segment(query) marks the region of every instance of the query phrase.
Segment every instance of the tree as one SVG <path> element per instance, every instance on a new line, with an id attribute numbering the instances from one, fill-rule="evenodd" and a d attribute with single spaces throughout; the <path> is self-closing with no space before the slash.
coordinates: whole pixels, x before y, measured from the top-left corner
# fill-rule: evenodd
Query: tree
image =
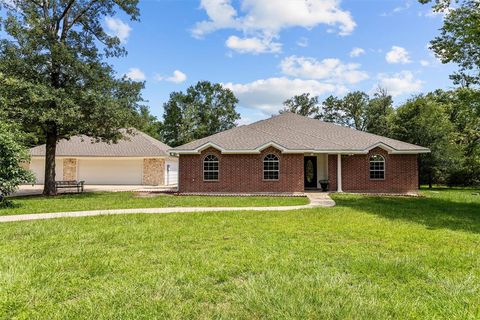
<path id="1" fill-rule="evenodd" d="M 421 95 L 411 99 L 397 109 L 396 113 L 391 120 L 391 137 L 403 141 L 427 147 L 431 150 L 431 153 L 419 155 L 420 183 L 428 183 L 431 189 L 433 183 L 444 183 L 448 176 L 449 169 L 458 166 L 460 161 L 461 153 L 460 149 L 455 142 L 455 135 L 454 128 L 449 120 L 448 115 L 443 105 L 428 97 Z"/>
<path id="2" fill-rule="evenodd" d="M 450 121 L 455 131 L 455 144 L 462 150 L 462 157 L 460 165 L 450 169 L 448 183 L 452 185 L 480 185 L 480 91 L 466 88 L 457 88 L 459 89 L 449 91 L 437 90 L 426 95 L 429 98 L 443 105 Z"/>
<path id="3" fill-rule="evenodd" d="M 444 22 L 439 36 L 432 40 L 430 48 L 435 52 L 436 56 L 440 58 L 443 64 L 452 62 L 458 64 L 460 70 L 450 76 L 456 85 L 457 84 L 467 87 L 471 85 L 480 85 L 480 2 L 477 0 L 471 0 L 455 1 L 461 5 L 454 9 L 450 7 L 452 1 L 448 0 L 436 0 L 433 10 L 439 12 L 444 12 L 445 16 Z M 431 2 L 431 0 L 420 0 L 421 4 Z"/>
<path id="4" fill-rule="evenodd" d="M 368 126 L 373 126 L 373 122 L 377 119 L 369 119 L 368 117 L 373 115 L 369 112 L 370 102 L 369 96 L 365 92 L 356 91 L 347 94 L 345 97 L 341 98 L 330 96 L 322 103 L 322 109 L 319 114 L 319 118 L 328 122 L 332 122 L 366 132 Z"/>
<path id="5" fill-rule="evenodd" d="M 224 88 L 219 84 L 213 84 L 207 81 L 200 81 L 194 86 L 190 86 L 185 93 L 179 92 L 172 93 L 168 102 L 164 104 L 164 117 L 162 135 L 164 142 L 173 147 L 223 131 L 235 127 L 235 123 L 240 117 L 235 108 L 238 100 L 230 89 Z"/>
<path id="6" fill-rule="evenodd" d="M 295 95 L 295 96 L 283 102 L 284 108 L 279 113 L 290 112 L 313 118 L 318 118 L 319 107 L 318 96 L 310 97 L 310 93 L 304 93 L 300 95 Z"/>
<path id="7" fill-rule="evenodd" d="M 11 125 L 4 122 L 0 122 L 0 205 L 4 205 L 5 203 L 4 197 L 16 191 L 19 185 L 23 183 L 34 183 L 34 175 L 21 164 L 29 161 L 29 155 L 27 150 L 23 145 L 21 139 L 22 135 L 21 132 Z"/>
<path id="8" fill-rule="evenodd" d="M 392 96 L 388 94 L 386 90 L 382 88 L 378 88 L 374 94 L 373 98 L 369 100 L 368 106 L 365 112 L 365 129 L 367 132 L 383 136 L 388 136 L 390 133 L 389 122 L 389 118 L 394 114 L 393 101 Z"/>
<path id="9" fill-rule="evenodd" d="M 161 135 L 163 142 L 170 146 L 175 147 L 182 144 L 184 137 L 182 136 L 183 114 L 182 108 L 184 107 L 184 97 L 183 93 L 179 92 L 171 92 L 168 102 L 164 104 L 164 108 L 163 121 Z"/>
<path id="10" fill-rule="evenodd" d="M 135 128 L 147 134 L 156 139 L 161 139 L 160 135 L 162 130 L 162 124 L 157 118 L 157 117 L 151 114 L 147 106 L 140 106 L 138 112 L 135 112 L 133 116 L 132 125 Z"/>
<path id="11" fill-rule="evenodd" d="M 114 16 L 120 9 L 133 21 L 139 17 L 138 0 L 53 0 L 46 1 L 25 0 L 0 0 L 6 10 L 6 17 L 0 21 L 4 31 L 9 35 L 0 41 L 0 86 L 1 108 L 7 112 L 7 117 L 20 123 L 25 127 L 34 128 L 42 134 L 46 143 L 46 156 L 44 194 L 49 195 L 55 194 L 55 158 L 57 141 L 79 134 L 84 134 L 107 141 L 115 141 L 121 137 L 120 128 L 128 127 L 137 104 L 141 99 L 140 94 L 143 84 L 134 82 L 124 78 L 118 79 L 113 70 L 105 61 L 106 58 L 123 56 L 126 52 L 121 45 L 119 38 L 110 36 L 103 30 L 102 22 L 105 16 Z"/>

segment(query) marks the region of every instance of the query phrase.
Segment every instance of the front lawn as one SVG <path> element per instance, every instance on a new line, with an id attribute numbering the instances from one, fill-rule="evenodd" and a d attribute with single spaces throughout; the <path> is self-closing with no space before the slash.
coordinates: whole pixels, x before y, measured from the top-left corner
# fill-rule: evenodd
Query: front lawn
<path id="1" fill-rule="evenodd" d="M 152 197 L 138 197 L 134 192 L 105 192 L 101 193 L 63 194 L 54 197 L 34 196 L 10 198 L 13 202 L 14 206 L 11 208 L 0 208 L 0 215 L 9 215 L 35 213 L 43 213 L 111 209 L 150 208 L 173 207 L 226 207 L 267 206 L 280 206 L 301 205 L 308 204 L 309 200 L 305 197 L 228 197 L 198 196 L 185 196 L 159 195 Z"/>
<path id="2" fill-rule="evenodd" d="M 0 318 L 137 319 L 169 318 L 184 319 L 264 319 L 317 318 L 332 319 L 480 319 L 480 196 L 472 195 L 473 190 L 424 190 L 425 198 L 371 197 L 356 195 L 334 195 L 337 207 L 278 212 L 229 212 L 153 215 L 146 214 L 57 219 L 0 224 Z"/>

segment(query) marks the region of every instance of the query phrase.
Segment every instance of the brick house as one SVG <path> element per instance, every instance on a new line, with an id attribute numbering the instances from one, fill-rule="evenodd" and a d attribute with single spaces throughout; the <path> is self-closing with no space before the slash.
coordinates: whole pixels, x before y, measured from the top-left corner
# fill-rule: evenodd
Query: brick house
<path id="1" fill-rule="evenodd" d="M 171 147 L 133 128 L 132 134 L 124 133 L 125 138 L 120 140 L 116 144 L 97 141 L 87 136 L 75 136 L 67 140 L 60 140 L 57 145 L 56 160 L 56 180 L 82 180 L 89 185 L 161 185 L 176 184 L 178 175 L 178 159 L 171 156 L 168 151 Z M 37 184 L 43 184 L 45 171 L 45 144 L 30 149 L 31 160 L 29 166 L 31 170 L 35 175 Z"/>
<path id="2" fill-rule="evenodd" d="M 187 193 L 210 192 L 265 193 L 265 192 L 290 193 L 302 192 L 307 189 L 319 189 L 322 181 L 328 181 L 330 191 L 407 193 L 416 191 L 418 186 L 417 154 L 429 152 L 427 148 L 329 123 L 291 113 L 284 113 L 265 120 L 238 127 L 171 149 L 170 152 L 179 156 L 179 192 Z"/>

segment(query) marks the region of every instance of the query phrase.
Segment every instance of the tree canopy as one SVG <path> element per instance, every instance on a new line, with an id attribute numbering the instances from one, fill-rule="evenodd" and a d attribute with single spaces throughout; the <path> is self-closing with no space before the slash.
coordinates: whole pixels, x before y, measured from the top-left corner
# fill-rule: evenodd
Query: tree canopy
<path id="1" fill-rule="evenodd" d="M 480 1 L 476 0 L 470 0 L 454 1 L 459 7 L 451 8 L 452 1 L 448 0 L 436 0 L 432 10 L 445 13 L 445 17 L 443 25 L 440 30 L 440 35 L 431 41 L 431 48 L 444 64 L 452 62 L 459 66 L 459 70 L 450 76 L 456 85 L 457 84 L 467 87 L 473 85 L 480 85 Z M 433 0 L 420 0 L 421 3 L 427 3 Z"/>
<path id="2" fill-rule="evenodd" d="M 229 129 L 236 127 L 236 121 L 240 118 L 240 114 L 235 110 L 238 100 L 230 89 L 225 88 L 218 84 L 211 83 L 207 81 L 200 81 L 195 85 L 189 87 L 185 92 L 175 92 L 171 93 L 169 101 L 164 104 L 164 111 L 162 133 L 163 142 L 173 147 Z"/>
<path id="3" fill-rule="evenodd" d="M 296 113 L 301 115 L 315 118 L 318 117 L 319 107 L 319 102 L 317 96 L 310 96 L 310 93 L 304 93 L 300 95 L 295 95 L 295 96 L 283 102 L 284 108 L 279 113 L 289 112 Z"/>
<path id="4" fill-rule="evenodd" d="M 8 36 L 0 40 L 0 108 L 6 112 L 8 118 L 18 122 L 25 128 L 41 133 L 47 146 L 45 185 L 44 194 L 54 194 L 56 144 L 58 140 L 80 134 L 84 134 L 100 139 L 114 141 L 121 137 L 120 128 L 129 126 L 141 100 L 140 92 L 144 83 L 137 83 L 125 78 L 119 78 L 106 62 L 108 57 L 120 57 L 126 54 L 118 38 L 107 34 L 102 25 L 104 17 L 114 15 L 120 10 L 132 20 L 138 19 L 139 13 L 137 6 L 139 0 L 55 0 L 45 1 L 1 0 L 7 15 L 0 20 L 1 25 Z"/>
<path id="5" fill-rule="evenodd" d="M 29 160 L 29 154 L 22 141 L 23 135 L 17 128 L 0 120 L 0 205 L 3 205 L 4 197 L 16 191 L 19 185 L 23 183 L 34 183 L 34 175 L 21 164 L 26 164 Z"/>

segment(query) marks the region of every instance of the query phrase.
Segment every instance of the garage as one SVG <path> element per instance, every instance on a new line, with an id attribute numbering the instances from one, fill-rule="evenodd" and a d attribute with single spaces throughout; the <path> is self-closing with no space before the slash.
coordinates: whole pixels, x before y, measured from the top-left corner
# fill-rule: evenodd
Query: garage
<path id="1" fill-rule="evenodd" d="M 178 183 L 178 161 L 177 161 L 170 160 L 166 161 L 166 166 L 165 175 L 166 179 L 165 184 L 168 185 L 177 185 Z"/>
<path id="2" fill-rule="evenodd" d="M 78 159 L 78 180 L 83 180 L 86 184 L 101 185 L 103 184 L 108 185 L 142 185 L 143 169 L 143 159 L 133 159 L 129 160 L 119 159 L 99 160 L 95 159 Z"/>
<path id="3" fill-rule="evenodd" d="M 56 180 L 70 180 L 85 181 L 85 185 L 140 185 L 159 186 L 167 184 L 176 184 L 178 179 L 178 159 L 170 155 L 169 146 L 135 129 L 129 131 L 121 130 L 124 138 L 112 143 L 97 140 L 87 136 L 74 136 L 67 140 L 63 139 L 57 143 L 56 154 Z M 30 149 L 31 160 L 30 167 L 37 177 L 37 183 L 43 183 L 44 177 L 44 165 L 46 149 L 45 144 Z"/>
<path id="4" fill-rule="evenodd" d="M 31 161 L 30 166 L 30 170 L 34 173 L 35 177 L 35 183 L 38 184 L 43 184 L 44 182 L 45 170 L 45 159 L 43 158 L 33 158 Z M 57 159 L 56 162 L 56 179 L 60 181 L 63 177 L 63 160 L 61 159 Z"/>

